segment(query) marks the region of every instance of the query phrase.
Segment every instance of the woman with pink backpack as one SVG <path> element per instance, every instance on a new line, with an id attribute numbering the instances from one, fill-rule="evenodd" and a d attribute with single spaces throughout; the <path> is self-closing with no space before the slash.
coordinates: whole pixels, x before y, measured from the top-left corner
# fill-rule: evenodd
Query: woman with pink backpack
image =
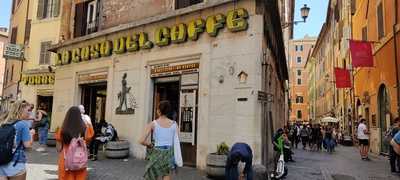
<path id="1" fill-rule="evenodd" d="M 59 180 L 83 180 L 87 179 L 87 152 L 86 145 L 90 140 L 94 134 L 94 131 L 92 127 L 87 125 L 82 119 L 81 113 L 79 108 L 74 106 L 68 110 L 66 115 L 61 129 L 56 133 L 57 147 L 58 153 L 59 151 L 58 170 Z"/>

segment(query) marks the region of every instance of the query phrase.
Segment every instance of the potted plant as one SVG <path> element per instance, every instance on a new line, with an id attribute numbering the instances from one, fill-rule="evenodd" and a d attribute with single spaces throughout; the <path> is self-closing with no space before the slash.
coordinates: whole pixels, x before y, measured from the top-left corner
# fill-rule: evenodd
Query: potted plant
<path id="1" fill-rule="evenodd" d="M 222 144 L 217 145 L 217 152 L 208 154 L 207 157 L 206 163 L 207 163 L 206 171 L 208 176 L 213 177 L 223 177 L 225 174 L 225 167 L 229 151 L 230 148 L 229 147 L 225 142 L 220 143 Z"/>

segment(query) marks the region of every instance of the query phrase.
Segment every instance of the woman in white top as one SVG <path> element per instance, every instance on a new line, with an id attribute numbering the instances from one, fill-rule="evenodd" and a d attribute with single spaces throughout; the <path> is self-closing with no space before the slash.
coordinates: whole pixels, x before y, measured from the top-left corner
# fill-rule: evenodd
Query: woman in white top
<path id="1" fill-rule="evenodd" d="M 155 180 L 160 177 L 164 180 L 171 180 L 170 174 L 171 170 L 175 167 L 173 145 L 174 147 L 174 137 L 177 132 L 178 128 L 176 122 L 171 120 L 166 116 L 171 110 L 171 104 L 167 101 L 161 101 L 159 105 L 157 110 L 158 118 L 150 123 L 146 126 L 145 131 L 139 142 L 141 144 L 145 146 L 150 149 L 150 153 L 148 155 L 148 159 L 149 161 L 146 167 L 144 176 L 146 180 Z M 153 144 L 147 140 L 152 132 L 153 133 L 154 143 Z"/>

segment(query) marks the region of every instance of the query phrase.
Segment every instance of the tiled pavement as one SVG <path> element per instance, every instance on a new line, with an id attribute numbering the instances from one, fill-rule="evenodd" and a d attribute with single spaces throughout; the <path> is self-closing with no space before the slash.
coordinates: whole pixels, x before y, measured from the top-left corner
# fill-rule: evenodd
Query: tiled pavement
<path id="1" fill-rule="evenodd" d="M 314 152 L 304 151 L 300 149 L 295 150 L 295 157 L 296 163 L 288 163 L 289 172 L 287 180 L 400 180 L 400 176 L 396 175 L 392 175 L 389 171 L 389 164 L 386 157 L 378 156 L 371 156 L 372 161 L 363 161 L 361 160 L 355 147 L 343 147 L 339 146 L 333 154 L 328 154 L 325 152 Z M 144 171 L 145 161 L 130 158 L 126 160 L 112 160 L 101 157 L 98 161 L 89 163 L 89 179 L 98 180 L 142 180 L 142 176 Z M 28 152 L 28 180 L 48 180 L 57 179 L 57 154 L 55 148 L 48 148 L 48 153 L 40 153 L 33 151 Z M 174 176 L 173 180 L 208 180 L 204 173 L 193 168 L 180 168 L 178 173 Z"/>
<path id="2" fill-rule="evenodd" d="M 362 161 L 356 147 L 347 147 L 339 146 L 333 154 L 329 154 L 325 152 L 315 152 L 305 151 L 300 148 L 296 150 L 294 158 L 297 162 L 288 164 L 289 170 L 288 180 L 361 180 L 400 180 L 400 175 L 391 174 L 389 163 L 387 157 L 372 155 L 370 155 L 371 161 Z"/>
<path id="3" fill-rule="evenodd" d="M 145 163 L 144 161 L 131 158 L 123 160 L 117 159 L 107 159 L 100 155 L 99 160 L 94 162 L 90 161 L 89 164 L 89 180 L 143 180 L 142 176 L 144 171 Z M 55 148 L 48 148 L 46 153 L 39 153 L 33 150 L 28 152 L 28 161 L 27 170 L 28 168 L 27 179 L 30 180 L 52 180 L 57 179 L 57 153 Z M 178 173 L 174 175 L 174 179 L 181 180 L 207 180 L 207 179 L 204 173 L 199 171 L 194 168 L 189 168 L 185 167 L 179 169 Z"/>

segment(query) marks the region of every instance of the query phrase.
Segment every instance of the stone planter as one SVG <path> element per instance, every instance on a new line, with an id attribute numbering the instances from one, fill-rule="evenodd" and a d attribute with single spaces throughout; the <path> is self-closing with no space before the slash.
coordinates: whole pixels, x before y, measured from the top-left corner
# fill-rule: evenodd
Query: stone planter
<path id="1" fill-rule="evenodd" d="M 212 154 L 208 154 L 206 162 L 207 163 L 206 170 L 207 175 L 211 177 L 224 177 L 225 175 L 225 167 L 227 159 L 227 155 L 219 155 L 215 153 L 210 153 Z"/>
<path id="2" fill-rule="evenodd" d="M 48 133 L 47 142 L 47 146 L 51 147 L 55 147 L 56 145 L 55 132 L 50 132 Z"/>
<path id="3" fill-rule="evenodd" d="M 126 140 L 121 140 L 119 141 L 111 141 L 106 144 L 106 147 L 105 154 L 107 158 L 116 159 L 125 158 L 129 156 L 129 142 Z"/>

